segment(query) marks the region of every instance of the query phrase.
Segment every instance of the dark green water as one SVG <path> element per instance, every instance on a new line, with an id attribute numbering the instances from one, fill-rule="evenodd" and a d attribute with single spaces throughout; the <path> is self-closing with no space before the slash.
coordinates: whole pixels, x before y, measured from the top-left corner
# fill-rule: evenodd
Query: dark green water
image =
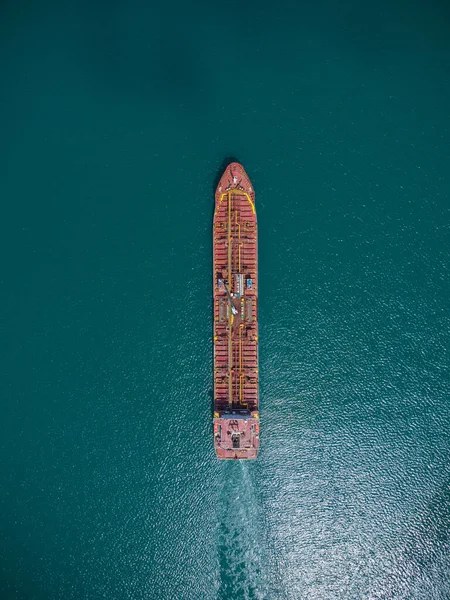
<path id="1" fill-rule="evenodd" d="M 5 3 L 0 10 L 0 150 L 2 342 L 1 410 L 0 599 L 293 600 L 447 600 L 450 596 L 449 337 L 450 199 L 450 13 L 443 2 L 386 2 L 364 6 L 359 2 L 196 3 Z M 243 163 L 256 188 L 260 238 L 260 349 L 262 438 L 260 456 L 254 464 L 220 463 L 214 457 L 211 434 L 212 363 L 211 242 L 213 187 L 224 161 L 232 156 Z"/>

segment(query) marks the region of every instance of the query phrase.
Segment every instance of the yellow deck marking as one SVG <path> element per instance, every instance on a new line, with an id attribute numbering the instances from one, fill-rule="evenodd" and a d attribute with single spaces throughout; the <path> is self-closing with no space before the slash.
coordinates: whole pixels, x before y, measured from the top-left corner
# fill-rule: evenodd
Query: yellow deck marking
<path id="1" fill-rule="evenodd" d="M 252 213 L 256 214 L 254 204 L 249 195 L 245 192 L 241 190 L 237 189 L 232 189 L 231 191 L 235 191 L 237 195 L 244 195 L 250 204 L 252 209 Z M 230 191 L 229 191 L 223 194 L 222 195 L 219 201 L 219 206 L 218 204 L 216 211 L 219 208 L 220 204 L 226 196 L 230 194 Z"/>
<path id="2" fill-rule="evenodd" d="M 232 327 L 234 318 L 231 305 L 229 309 L 228 353 L 229 385 L 229 410 L 232 411 L 232 365 L 233 361 L 232 350 Z M 226 195 L 228 196 L 228 285 L 231 293 L 232 276 L 231 273 L 231 192 L 223 195 L 222 198 Z"/>
<path id="3" fill-rule="evenodd" d="M 229 407 L 230 413 L 232 410 L 232 333 L 231 335 L 232 328 L 230 324 L 229 328 L 228 349 L 228 358 L 229 366 L 228 364 L 229 372 Z"/>
<path id="4" fill-rule="evenodd" d="M 231 291 L 231 283 L 232 285 L 231 278 L 231 194 L 229 191 L 228 196 L 228 279 L 229 279 L 228 283 L 230 291 Z"/>
<path id="5" fill-rule="evenodd" d="M 239 358 L 240 378 L 240 402 L 242 405 L 242 337 L 241 332 L 242 334 L 242 330 L 243 329 L 239 328 Z"/>

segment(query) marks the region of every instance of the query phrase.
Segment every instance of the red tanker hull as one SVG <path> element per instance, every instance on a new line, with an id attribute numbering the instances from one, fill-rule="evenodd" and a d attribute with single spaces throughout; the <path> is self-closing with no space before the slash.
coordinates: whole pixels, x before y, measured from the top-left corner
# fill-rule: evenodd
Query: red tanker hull
<path id="1" fill-rule="evenodd" d="M 238 163 L 232 163 L 226 169 L 218 185 L 215 196 L 215 205 L 213 243 L 214 334 L 214 444 L 217 457 L 221 459 L 256 459 L 259 445 L 259 385 L 258 362 L 258 268 L 257 245 L 257 222 L 253 187 L 243 167 Z"/>

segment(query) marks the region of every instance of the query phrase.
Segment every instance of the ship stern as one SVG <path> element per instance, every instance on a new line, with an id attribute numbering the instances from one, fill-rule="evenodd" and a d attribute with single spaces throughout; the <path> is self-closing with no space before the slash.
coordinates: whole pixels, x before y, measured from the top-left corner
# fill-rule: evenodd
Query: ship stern
<path id="1" fill-rule="evenodd" d="M 216 454 L 219 459 L 256 459 L 259 446 L 259 422 L 258 413 L 254 413 L 247 415 L 223 414 L 219 416 L 215 412 L 214 425 L 214 443 Z"/>

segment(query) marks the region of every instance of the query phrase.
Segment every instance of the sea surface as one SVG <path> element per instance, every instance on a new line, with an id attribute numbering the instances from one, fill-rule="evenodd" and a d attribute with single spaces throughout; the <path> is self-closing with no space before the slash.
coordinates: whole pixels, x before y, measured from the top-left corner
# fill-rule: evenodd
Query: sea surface
<path id="1" fill-rule="evenodd" d="M 0 250 L 1 254 L 0 600 L 448 600 L 450 596 L 450 11 L 448 3 L 398 0 L 366 3 L 349 0 L 156 3 L 129 1 L 7 2 L 0 4 Z M 254 184 L 259 224 L 260 309 L 261 452 L 253 463 L 216 461 L 212 440 L 212 247 L 213 189 L 226 163 L 234 158 L 242 162 Z"/>

